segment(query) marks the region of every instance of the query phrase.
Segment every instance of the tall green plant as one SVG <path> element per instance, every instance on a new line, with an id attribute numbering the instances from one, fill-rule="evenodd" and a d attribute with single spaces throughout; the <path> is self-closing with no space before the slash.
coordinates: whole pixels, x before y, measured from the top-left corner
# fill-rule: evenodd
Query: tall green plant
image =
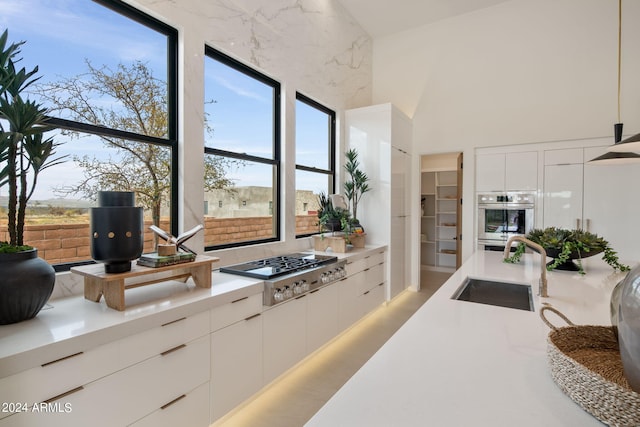
<path id="1" fill-rule="evenodd" d="M 345 195 L 352 213 L 353 220 L 357 221 L 357 210 L 358 204 L 363 194 L 371 190 L 368 183 L 369 177 L 359 168 L 360 164 L 358 160 L 358 152 L 354 149 L 350 149 L 345 154 L 346 158 L 346 162 L 344 167 L 348 175 L 348 179 L 345 181 L 344 186 Z"/>
<path id="2" fill-rule="evenodd" d="M 8 44 L 8 33 L 6 29 L 0 37 L 0 161 L 3 166 L 0 172 L 0 188 L 8 185 L 8 229 L 11 246 L 24 246 L 24 227 L 27 202 L 33 194 L 40 172 L 63 161 L 64 156 L 55 158 L 55 149 L 59 144 L 55 143 L 52 138 L 44 138 L 44 133 L 52 129 L 47 123 L 46 109 L 36 102 L 23 98 L 22 94 L 24 90 L 39 79 L 36 75 L 38 67 L 28 71 L 24 68 L 17 68 L 16 65 L 19 61 L 20 47 L 24 42 Z"/>

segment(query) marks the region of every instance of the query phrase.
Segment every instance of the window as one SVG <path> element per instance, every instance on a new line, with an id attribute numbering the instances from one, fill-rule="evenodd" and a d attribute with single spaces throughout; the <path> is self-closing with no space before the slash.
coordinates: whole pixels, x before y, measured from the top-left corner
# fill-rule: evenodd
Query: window
<path id="1" fill-rule="evenodd" d="M 335 170 L 335 112 L 308 98 L 298 93 L 296 97 L 296 233 L 298 237 L 307 236 L 318 232 L 318 224 L 317 211 L 318 207 L 317 198 L 320 192 L 330 194 L 334 192 Z"/>
<path id="2" fill-rule="evenodd" d="M 205 50 L 205 103 L 206 133 L 204 146 L 205 156 L 205 200 L 219 200 L 218 209 L 209 209 L 209 214 L 205 216 L 205 229 L 211 231 L 205 234 L 205 246 L 207 250 L 278 240 L 280 236 L 279 219 L 280 124 L 280 84 L 274 80 L 207 46 Z"/>
<path id="3" fill-rule="evenodd" d="M 25 230 L 25 240 L 34 239 L 34 246 L 39 246 L 39 255 L 62 270 L 69 268 L 70 264 L 89 260 L 88 225 L 88 208 L 93 206 L 99 190 L 136 191 L 136 205 L 145 207 L 145 221 L 158 223 L 162 228 L 177 232 L 177 84 L 177 34 L 176 30 L 118 0 L 68 0 L 57 2 L 45 0 L 30 0 L 22 2 L 13 2 L 13 6 L 2 10 L 4 21 L 9 23 L 9 42 L 25 41 L 21 48 L 21 65 L 29 69 L 37 65 L 41 79 L 29 88 L 29 98 L 41 103 L 49 109 L 50 121 L 57 129 L 49 134 L 60 144 L 56 154 L 66 156 L 64 162 L 42 172 L 35 192 L 30 201 L 29 217 L 41 233 L 29 233 L 29 223 Z M 54 241 L 41 242 L 42 235 L 64 236 Z M 153 250 L 153 239 L 146 239 L 145 251 Z"/>

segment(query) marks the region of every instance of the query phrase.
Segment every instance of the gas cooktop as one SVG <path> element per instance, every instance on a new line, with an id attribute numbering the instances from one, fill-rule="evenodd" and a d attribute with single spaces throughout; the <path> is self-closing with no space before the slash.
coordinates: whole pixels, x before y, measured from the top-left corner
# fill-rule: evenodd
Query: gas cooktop
<path id="1" fill-rule="evenodd" d="M 271 279 L 280 276 L 292 273 L 317 267 L 338 261 L 336 256 L 301 253 L 295 253 L 286 255 L 278 256 L 219 268 L 221 272 L 261 279 Z"/>

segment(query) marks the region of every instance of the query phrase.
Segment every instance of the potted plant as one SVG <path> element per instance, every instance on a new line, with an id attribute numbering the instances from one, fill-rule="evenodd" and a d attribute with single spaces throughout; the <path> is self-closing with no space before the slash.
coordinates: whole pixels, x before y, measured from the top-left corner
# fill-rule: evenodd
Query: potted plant
<path id="1" fill-rule="evenodd" d="M 358 154 L 355 149 L 351 149 L 346 152 L 346 161 L 344 168 L 348 175 L 347 179 L 344 184 L 344 193 L 348 203 L 348 208 L 351 212 L 354 224 L 359 224 L 357 213 L 358 204 L 360 201 L 363 194 L 371 190 L 368 183 L 369 177 L 359 168 L 360 164 L 358 160 Z"/>
<path id="2" fill-rule="evenodd" d="M 603 260 L 615 270 L 628 271 L 630 267 L 620 263 L 617 254 L 610 246 L 609 242 L 595 234 L 581 229 L 571 230 L 552 227 L 542 229 L 535 229 L 528 233 L 525 237 L 535 243 L 540 244 L 545 250 L 547 255 L 554 259 L 546 265 L 548 270 L 558 269 L 562 270 L 577 271 L 581 274 L 585 274 L 581 261 L 582 258 L 586 258 L 603 252 Z M 504 261 L 514 263 L 519 261 L 525 249 L 525 243 L 519 243 L 513 255 Z"/>
<path id="3" fill-rule="evenodd" d="M 334 207 L 330 197 L 325 193 L 321 192 L 318 197 L 319 208 L 317 213 L 319 220 L 319 224 L 321 233 L 327 231 L 334 232 L 342 230 L 342 218 L 348 215 L 348 211 L 340 208 Z"/>
<path id="4" fill-rule="evenodd" d="M 0 324 L 16 323 L 36 316 L 51 294 L 55 280 L 55 272 L 49 264 L 37 256 L 37 249 L 24 244 L 24 230 L 27 202 L 33 194 L 39 173 L 46 168 L 61 162 L 62 157 L 54 158 L 56 145 L 52 138 L 44 138 L 43 134 L 53 128 L 46 123 L 46 109 L 36 102 L 23 98 L 22 92 L 40 77 L 35 77 L 38 70 L 37 66 L 31 71 L 16 68 L 17 56 L 20 52 L 20 46 L 25 42 L 7 44 L 9 32 L 5 30 L 0 37 L 0 161 L 3 166 L 0 172 L 0 187 L 8 186 L 8 228 L 9 242 L 0 242 Z"/>

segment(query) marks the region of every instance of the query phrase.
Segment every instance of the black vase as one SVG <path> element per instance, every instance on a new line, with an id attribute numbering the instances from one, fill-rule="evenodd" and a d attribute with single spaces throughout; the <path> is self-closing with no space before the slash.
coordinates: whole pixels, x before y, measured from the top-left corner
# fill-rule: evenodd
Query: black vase
<path id="1" fill-rule="evenodd" d="M 45 304 L 53 291 L 55 280 L 55 272 L 52 266 L 38 256 L 37 249 L 9 254 L 0 254 L 0 325 L 20 322 L 35 317 Z"/>
<path id="2" fill-rule="evenodd" d="M 106 273 L 123 273 L 131 270 L 131 261 L 137 258 L 142 254 L 144 241 L 143 236 L 143 208 L 135 206 L 135 197 L 133 192 L 101 191 L 98 195 L 98 207 L 90 208 L 91 255 L 93 259 L 104 263 Z"/>

